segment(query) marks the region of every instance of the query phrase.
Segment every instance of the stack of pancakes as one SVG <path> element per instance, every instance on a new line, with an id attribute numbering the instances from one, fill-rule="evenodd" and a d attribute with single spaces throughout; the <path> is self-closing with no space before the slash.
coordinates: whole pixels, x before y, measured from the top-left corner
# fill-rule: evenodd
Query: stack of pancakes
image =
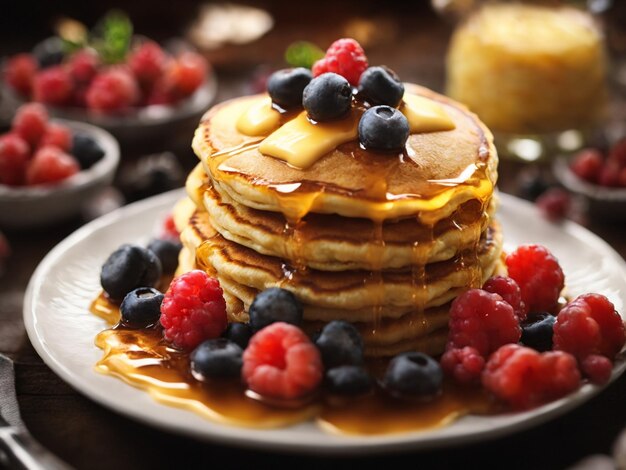
<path id="1" fill-rule="evenodd" d="M 247 310 L 257 293 L 272 286 L 291 290 L 303 303 L 305 327 L 312 332 L 331 320 L 344 320 L 355 324 L 363 334 L 367 356 L 388 356 L 412 349 L 438 355 L 446 344 L 449 303 L 468 287 L 478 287 L 499 268 L 502 239 L 498 224 L 494 221 L 495 201 L 493 193 L 497 175 L 497 157 L 490 133 L 477 117 L 458 104 L 425 88 L 410 86 L 406 90 L 438 102 L 455 124 L 454 130 L 410 135 L 405 151 L 399 154 L 378 154 L 361 149 L 356 141 L 341 145 L 304 170 L 258 152 L 261 139 L 244 135 L 237 130 L 237 119 L 264 96 L 241 97 L 216 106 L 205 115 L 196 132 L 193 147 L 201 162 L 187 179 L 188 199 L 179 204 L 174 213 L 184 247 L 181 253 L 179 272 L 201 268 L 218 278 L 225 294 L 230 321 L 248 321 Z"/>

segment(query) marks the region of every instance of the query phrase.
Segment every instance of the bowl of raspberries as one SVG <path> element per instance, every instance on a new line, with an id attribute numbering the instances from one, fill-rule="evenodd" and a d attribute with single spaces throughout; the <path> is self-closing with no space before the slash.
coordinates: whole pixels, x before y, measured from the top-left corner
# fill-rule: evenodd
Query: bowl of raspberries
<path id="1" fill-rule="evenodd" d="M 216 91 L 216 80 L 207 60 L 181 41 L 170 41 L 166 47 L 148 38 L 133 34 L 132 25 L 126 16 L 118 12 L 108 14 L 91 32 L 75 20 L 68 20 L 57 27 L 58 35 L 39 43 L 31 52 L 12 55 L 4 59 L 2 99 L 3 106 L 13 109 L 25 102 L 32 101 L 43 103 L 54 117 L 86 122 L 102 127 L 122 140 L 136 140 L 156 135 L 163 130 L 171 131 L 173 124 L 197 120 L 214 98 Z"/>
<path id="2" fill-rule="evenodd" d="M 587 200 L 590 214 L 596 217 L 615 219 L 626 219 L 626 138 L 622 138 L 604 151 L 597 148 L 586 148 L 573 155 L 571 159 L 561 158 L 556 160 L 554 166 L 554 173 L 558 180 L 570 191 L 575 194 L 581 195 Z"/>
<path id="3" fill-rule="evenodd" d="M 0 135 L 0 228 L 22 229 L 45 226 L 77 215 L 84 204 L 112 182 L 119 160 L 120 153 L 118 144 L 114 137 L 104 130 L 90 124 L 59 119 L 51 119 L 45 107 L 38 103 L 28 103 L 21 106 L 15 114 L 9 132 Z"/>

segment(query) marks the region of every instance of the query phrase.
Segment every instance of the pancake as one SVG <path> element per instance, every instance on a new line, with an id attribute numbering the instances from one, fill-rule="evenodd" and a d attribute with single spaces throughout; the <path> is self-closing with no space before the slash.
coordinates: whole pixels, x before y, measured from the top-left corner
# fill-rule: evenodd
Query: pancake
<path id="1" fill-rule="evenodd" d="M 439 354 L 443 351 L 447 338 L 447 328 L 449 303 L 442 306 L 428 309 L 421 313 L 411 312 L 394 321 L 384 320 L 376 323 L 363 321 L 354 323 L 363 337 L 367 356 L 376 357 L 390 356 L 406 350 L 418 350 L 431 354 Z M 233 285 L 220 278 L 220 283 L 223 289 L 229 321 L 234 322 L 248 322 L 247 306 L 231 289 Z M 178 275 L 196 268 L 194 257 L 186 247 L 181 251 Z M 323 327 L 324 322 L 304 320 L 303 328 L 313 335 Z M 304 305 L 305 317 L 310 310 L 309 306 Z M 254 289 L 251 298 L 255 295 Z"/>
<path id="2" fill-rule="evenodd" d="M 465 203 L 450 217 L 430 226 L 421 225 L 415 217 L 386 222 L 381 226 L 370 220 L 362 218 L 347 218 L 332 214 L 308 214 L 298 224 L 290 225 L 283 214 L 248 208 L 215 191 L 201 167 L 197 167 L 190 175 L 187 181 L 187 191 L 201 210 L 207 210 L 213 226 L 224 238 L 252 249 L 262 254 L 288 259 L 294 264 L 326 271 L 339 271 L 359 269 L 400 268 L 410 265 L 420 265 L 450 259 L 457 253 L 474 245 L 488 225 L 495 211 L 496 203 L 492 197 L 485 210 L 476 199 Z"/>
<path id="3" fill-rule="evenodd" d="M 406 152 L 399 155 L 378 154 L 361 150 L 356 142 L 341 145 L 305 169 L 295 168 L 278 159 L 262 154 L 258 148 L 262 139 L 242 135 L 236 128 L 237 119 L 252 105 L 266 97 L 262 95 L 234 99 L 213 107 L 203 118 L 195 134 L 193 146 L 216 190 L 242 205 L 256 209 L 283 213 L 291 221 L 299 219 L 308 213 L 334 213 L 347 217 L 363 217 L 375 220 L 385 220 L 408 216 L 418 217 L 424 223 L 433 223 L 449 216 L 463 203 L 472 199 L 486 200 L 491 196 L 497 177 L 497 156 L 489 130 L 465 107 L 427 89 L 407 84 L 407 91 L 435 101 L 443 107 L 456 126 L 454 130 L 411 134 L 407 143 Z"/>
<path id="4" fill-rule="evenodd" d="M 363 336 L 366 356 L 381 357 L 416 349 L 432 355 L 443 353 L 446 341 L 449 311 L 452 300 L 466 289 L 479 286 L 501 269 L 502 233 L 494 216 L 498 198 L 494 196 L 498 159 L 490 131 L 462 105 L 422 87 L 409 84 L 400 111 L 406 115 L 412 132 L 402 153 L 379 153 L 362 149 L 356 140 L 356 123 L 364 107 L 357 101 L 345 117 L 333 122 L 311 123 L 302 111 L 280 113 L 273 108 L 267 94 L 237 98 L 213 107 L 202 119 L 194 137 L 193 148 L 201 162 L 186 180 L 190 200 L 177 206 L 176 224 L 181 232 L 180 272 L 200 268 L 218 279 L 224 293 L 229 321 L 248 322 L 248 308 L 261 291 L 276 286 L 292 291 L 303 305 L 303 329 L 312 335 L 330 321 L 345 320 L 356 326 Z"/>
<path id="5" fill-rule="evenodd" d="M 360 270 L 336 272 L 327 272 L 310 269 L 299 270 L 287 265 L 283 259 L 260 254 L 248 248 L 226 240 L 211 227 L 207 213 L 197 211 L 190 220 L 190 225 L 182 236 L 183 244 L 196 250 L 196 259 L 199 264 L 211 266 L 218 276 L 231 279 L 240 284 L 261 290 L 271 287 L 282 287 L 290 290 L 305 303 L 329 309 L 359 310 L 374 306 L 401 307 L 420 305 L 427 307 L 433 302 L 441 301 L 441 296 L 458 287 L 479 286 L 494 272 L 501 252 L 501 233 L 496 222 L 490 226 L 477 249 L 461 253 L 453 259 L 443 262 L 429 264 L 417 272 L 413 270 L 387 270 L 376 273 Z"/>

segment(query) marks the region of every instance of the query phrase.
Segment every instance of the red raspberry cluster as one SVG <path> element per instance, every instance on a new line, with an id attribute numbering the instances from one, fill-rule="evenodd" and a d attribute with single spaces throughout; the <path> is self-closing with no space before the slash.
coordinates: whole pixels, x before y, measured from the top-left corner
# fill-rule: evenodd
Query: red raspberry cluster
<path id="1" fill-rule="evenodd" d="M 536 199 L 535 203 L 544 217 L 548 220 L 554 222 L 558 222 L 567 216 L 570 210 L 572 203 L 572 199 L 569 193 L 564 189 L 557 187 L 549 189 L 543 193 Z"/>
<path id="2" fill-rule="evenodd" d="M 160 322 L 164 329 L 164 338 L 175 346 L 184 350 L 192 350 L 204 340 L 218 338 L 226 328 L 228 322 L 226 312 L 226 306 L 222 290 L 217 279 L 208 277 L 204 271 L 194 270 L 173 279 L 164 297 L 161 307 Z"/>
<path id="3" fill-rule="evenodd" d="M 332 72 L 340 75 L 347 79 L 352 86 L 357 86 L 362 73 L 368 68 L 368 62 L 364 51 L 360 45 L 356 40 L 349 38 L 345 38 L 334 41 L 327 51 L 325 57 L 317 61 L 312 68 L 313 76 L 316 77 L 324 73 Z"/>
<path id="4" fill-rule="evenodd" d="M 605 156 L 599 149 L 590 148 L 580 151 L 573 159 L 570 166 L 572 171 L 580 178 L 590 183 L 608 187 L 626 187 L 626 139 L 623 139 L 612 146 Z"/>
<path id="5" fill-rule="evenodd" d="M 450 309 L 448 348 L 440 360 L 445 373 L 458 383 L 465 385 L 480 384 L 497 398 L 515 408 L 525 409 L 537 406 L 561 397 L 579 388 L 582 376 L 597 384 L 606 383 L 610 377 L 614 359 L 626 342 L 626 331 L 622 319 L 608 299 L 600 294 L 587 294 L 579 296 L 557 312 L 558 300 L 564 284 L 564 276 L 557 259 L 544 247 L 532 244 L 520 247 L 506 258 L 510 278 L 499 276 L 489 279 L 481 289 L 471 289 L 456 298 Z M 532 334 L 537 334 L 538 324 L 533 324 L 533 316 L 546 311 L 557 315 L 553 323 L 542 320 L 540 325 L 552 339 L 552 350 L 543 352 L 519 344 L 521 328 L 528 332 L 528 344 L 532 344 Z M 525 335 L 521 340 L 526 343 Z"/>
<path id="6" fill-rule="evenodd" d="M 287 399 L 292 399 L 304 396 L 315 389 L 322 382 L 323 368 L 320 354 L 317 348 L 300 328 L 284 322 L 276 322 L 262 329 L 251 338 L 250 342 L 243 355 L 242 377 L 250 389 L 264 396 Z"/>
<path id="7" fill-rule="evenodd" d="M 274 322 L 255 333 L 243 353 L 242 377 L 249 389 L 265 397 L 283 399 L 293 399 L 309 394 L 322 382 L 323 370 L 320 352 L 303 331 L 296 326 L 283 322 Z M 174 278 L 162 301 L 160 322 L 164 329 L 164 338 L 177 348 L 190 351 L 206 340 L 218 338 L 223 333 L 227 326 L 226 304 L 218 281 L 198 269 Z"/>
<path id="8" fill-rule="evenodd" d="M 33 55 L 27 54 L 18 54 L 7 61 L 4 72 L 6 82 L 21 96 L 52 106 L 62 106 L 84 107 L 95 112 L 107 114 L 125 112 L 130 108 L 155 104 L 172 105 L 190 96 L 198 89 L 205 79 L 208 68 L 206 60 L 197 53 L 187 51 L 175 56 L 171 56 L 153 41 L 146 41 L 136 46 L 128 55 L 125 63 L 110 65 L 103 64 L 99 56 L 94 50 L 87 48 L 82 49 L 65 58 L 62 64 L 42 69 Z"/>
<path id="9" fill-rule="evenodd" d="M 521 298 L 530 312 L 535 312 L 547 311 L 555 314 L 560 294 L 564 286 L 564 275 L 557 259 L 545 247 L 538 245 L 525 245 L 520 247 L 515 251 L 507 256 L 506 261 L 509 276 L 518 284 L 521 291 Z"/>
<path id="10" fill-rule="evenodd" d="M 576 390 L 580 385 L 580 375 L 575 358 L 569 354 L 559 351 L 540 353 L 530 348 L 514 344 L 507 344 L 499 349 L 489 358 L 482 376 L 483 386 L 499 399 L 516 408 L 523 409 L 531 408 L 562 397 Z"/>
<path id="11" fill-rule="evenodd" d="M 19 108 L 13 120 L 11 132 L 0 136 L 0 184 L 13 186 L 42 184 L 59 182 L 75 174 L 80 170 L 80 166 L 76 159 L 69 153 L 72 148 L 72 134 L 69 128 L 61 125 L 49 122 L 47 111 L 42 105 L 35 103 L 30 103 Z"/>

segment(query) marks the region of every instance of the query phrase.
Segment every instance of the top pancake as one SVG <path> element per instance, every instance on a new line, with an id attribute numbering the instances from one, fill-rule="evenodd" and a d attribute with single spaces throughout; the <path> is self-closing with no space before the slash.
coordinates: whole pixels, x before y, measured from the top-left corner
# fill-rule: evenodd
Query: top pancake
<path id="1" fill-rule="evenodd" d="M 215 106 L 203 118 L 195 134 L 193 146 L 215 186 L 239 203 L 257 209 L 281 212 L 290 219 L 299 219 L 309 212 L 334 213 L 348 217 L 363 217 L 378 220 L 418 215 L 425 223 L 433 223 L 453 212 L 462 203 L 475 198 L 486 200 L 491 194 L 497 178 L 497 156 L 490 132 L 477 117 L 460 104 L 424 88 L 407 84 L 407 91 L 439 102 L 456 125 L 455 130 L 412 134 L 402 154 L 381 154 L 360 149 L 357 142 L 347 143 L 328 153 L 306 169 L 296 169 L 283 161 L 259 152 L 258 145 L 261 139 L 241 134 L 236 127 L 237 119 L 257 100 L 263 99 L 264 95 L 238 98 Z"/>

